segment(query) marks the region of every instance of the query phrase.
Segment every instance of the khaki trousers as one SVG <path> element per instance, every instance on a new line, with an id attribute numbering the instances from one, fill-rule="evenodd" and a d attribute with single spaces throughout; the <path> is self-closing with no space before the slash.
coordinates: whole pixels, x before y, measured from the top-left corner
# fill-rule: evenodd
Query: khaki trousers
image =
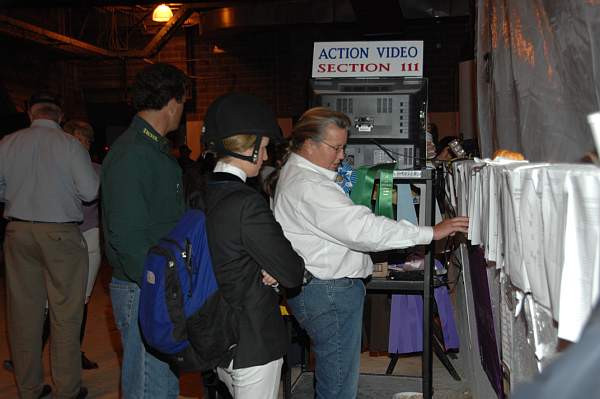
<path id="1" fill-rule="evenodd" d="M 79 392 L 81 380 L 81 361 L 79 337 L 82 319 L 88 270 L 88 257 L 86 244 L 76 224 L 39 223 L 12 221 L 7 225 L 4 247 L 6 264 L 7 320 L 10 347 L 18 390 L 22 399 L 37 399 L 43 387 L 42 336 L 45 304 L 48 299 L 51 331 L 50 340 L 51 370 L 55 387 L 52 398 L 59 399 L 74 398 Z"/>

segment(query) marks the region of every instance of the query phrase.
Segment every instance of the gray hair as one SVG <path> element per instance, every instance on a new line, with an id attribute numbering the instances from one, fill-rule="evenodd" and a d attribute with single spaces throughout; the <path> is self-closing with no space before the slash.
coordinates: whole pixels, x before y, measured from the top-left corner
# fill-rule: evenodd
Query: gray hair
<path id="1" fill-rule="evenodd" d="M 302 115 L 295 125 L 292 131 L 291 144 L 291 151 L 299 150 L 307 139 L 311 139 L 315 141 L 321 141 L 328 126 L 334 125 L 339 128 L 346 129 L 350 127 L 352 122 L 348 116 L 341 112 L 332 110 L 325 107 L 316 107 L 308 110 Z"/>
<path id="2" fill-rule="evenodd" d="M 291 152 L 295 152 L 301 148 L 306 140 L 322 141 L 325 131 L 329 126 L 333 125 L 339 128 L 346 129 L 350 127 L 352 122 L 348 116 L 341 112 L 335 111 L 325 107 L 315 107 L 308 110 L 301 116 L 292 129 L 292 134 L 287 151 L 282 157 L 281 162 L 275 171 L 270 174 L 265 182 L 266 192 L 269 196 L 274 197 L 281 167 L 287 162 Z"/>
<path id="3" fill-rule="evenodd" d="M 94 131 L 91 125 L 85 121 L 79 120 L 71 120 L 64 124 L 63 130 L 67 133 L 73 135 L 78 133 L 85 137 L 91 141 L 94 137 Z"/>
<path id="4" fill-rule="evenodd" d="M 39 103 L 32 105 L 29 112 L 30 112 L 32 119 L 49 119 L 54 121 L 59 122 L 62 117 L 62 111 L 60 107 L 52 103 Z"/>

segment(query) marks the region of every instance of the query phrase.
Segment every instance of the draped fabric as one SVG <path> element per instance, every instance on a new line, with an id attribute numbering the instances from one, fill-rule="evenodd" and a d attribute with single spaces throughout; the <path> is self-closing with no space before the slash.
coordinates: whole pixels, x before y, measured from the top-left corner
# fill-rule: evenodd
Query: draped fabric
<path id="1" fill-rule="evenodd" d="M 594 147 L 591 131 L 586 119 L 587 115 L 600 109 L 600 0 L 478 0 L 477 71 L 478 121 L 482 156 L 489 157 L 499 148 L 522 152 L 530 161 L 571 162 L 577 161 Z"/>

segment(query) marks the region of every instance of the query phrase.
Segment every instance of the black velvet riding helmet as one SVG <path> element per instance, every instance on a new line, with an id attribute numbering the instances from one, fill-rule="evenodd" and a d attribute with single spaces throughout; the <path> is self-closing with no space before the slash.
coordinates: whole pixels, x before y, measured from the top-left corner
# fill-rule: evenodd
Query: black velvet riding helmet
<path id="1" fill-rule="evenodd" d="M 208 107 L 204 123 L 201 140 L 208 150 L 245 160 L 253 163 L 257 163 L 261 139 L 264 135 L 274 141 L 281 140 L 280 128 L 271 107 L 263 100 L 253 95 L 242 93 L 229 93 L 215 99 Z M 239 134 L 257 135 L 257 137 L 252 156 L 246 156 L 226 150 L 223 146 L 223 140 Z"/>

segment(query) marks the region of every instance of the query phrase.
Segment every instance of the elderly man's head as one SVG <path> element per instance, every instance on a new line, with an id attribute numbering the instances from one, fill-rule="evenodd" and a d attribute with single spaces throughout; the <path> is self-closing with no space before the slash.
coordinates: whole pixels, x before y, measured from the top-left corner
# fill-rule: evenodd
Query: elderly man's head
<path id="1" fill-rule="evenodd" d="M 29 116 L 32 121 L 38 119 L 45 119 L 52 120 L 58 123 L 62 122 L 63 115 L 60 102 L 57 96 L 47 93 L 37 93 L 32 95 L 28 103 L 28 110 Z"/>
<path id="2" fill-rule="evenodd" d="M 322 107 L 317 107 L 308 110 L 302 115 L 292 130 L 291 149 L 313 163 L 324 168 L 331 170 L 337 170 L 338 165 L 345 157 L 344 149 L 347 141 L 348 129 L 351 125 L 351 121 L 345 114 Z"/>

